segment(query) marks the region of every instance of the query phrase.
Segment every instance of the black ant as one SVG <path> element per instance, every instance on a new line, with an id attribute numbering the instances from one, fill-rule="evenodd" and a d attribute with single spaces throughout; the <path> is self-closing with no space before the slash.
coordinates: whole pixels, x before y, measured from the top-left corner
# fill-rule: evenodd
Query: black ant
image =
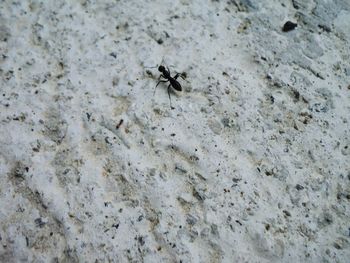
<path id="1" fill-rule="evenodd" d="M 171 77 L 170 71 L 168 67 L 166 69 L 164 66 L 160 65 L 158 68 L 158 72 L 159 70 L 162 74 L 159 76 L 158 80 L 159 80 L 157 84 L 155 88 L 161 83 L 165 83 L 169 81 L 170 83 L 167 89 L 170 102 L 170 107 L 173 109 L 171 102 L 170 91 L 170 87 L 178 91 L 182 91 L 182 89 L 181 85 L 177 80 L 177 79 L 179 76 L 184 79 L 185 79 L 182 73 L 178 73 L 173 77 Z M 160 80 L 162 78 L 167 79 L 165 80 Z M 157 89 L 155 89 L 154 94 L 156 90 Z"/>

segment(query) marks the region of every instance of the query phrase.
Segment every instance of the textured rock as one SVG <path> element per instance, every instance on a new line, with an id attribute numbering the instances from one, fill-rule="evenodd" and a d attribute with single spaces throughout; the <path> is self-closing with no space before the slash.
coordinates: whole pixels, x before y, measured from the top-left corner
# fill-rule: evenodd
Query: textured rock
<path id="1" fill-rule="evenodd" d="M 238 1 L 56 1 L 1 1 L 0 13 L 0 262 L 349 262 L 350 175 L 349 40 L 350 10 L 348 0 Z M 156 66 L 160 64 L 168 66 L 173 77 L 179 71 L 186 77 L 177 79 L 183 88 L 182 92 L 170 91 L 173 108 L 171 110 L 166 83 L 162 83 L 155 89 L 160 73 Z M 282 28 L 287 20 L 298 24 L 293 30 L 283 33 Z"/>

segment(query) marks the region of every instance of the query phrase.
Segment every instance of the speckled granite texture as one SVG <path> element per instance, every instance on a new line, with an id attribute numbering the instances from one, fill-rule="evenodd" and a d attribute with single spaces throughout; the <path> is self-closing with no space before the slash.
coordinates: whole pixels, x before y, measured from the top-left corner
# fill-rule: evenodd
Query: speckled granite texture
<path id="1" fill-rule="evenodd" d="M 12 1 L 2 0 L 0 7 L 0 262 L 305 262 L 350 262 L 350 4 L 349 0 L 268 0 L 264 1 L 250 0 L 211 1 L 207 0 L 149 1 L 77 1 Z M 185 79 L 178 78 L 183 92 L 170 92 L 174 110 L 170 108 L 166 82 L 155 88 L 160 74 L 156 66 L 160 64 L 168 66 L 173 77 L 179 71 Z M 281 30 L 288 20 L 298 26 L 287 32 Z"/>

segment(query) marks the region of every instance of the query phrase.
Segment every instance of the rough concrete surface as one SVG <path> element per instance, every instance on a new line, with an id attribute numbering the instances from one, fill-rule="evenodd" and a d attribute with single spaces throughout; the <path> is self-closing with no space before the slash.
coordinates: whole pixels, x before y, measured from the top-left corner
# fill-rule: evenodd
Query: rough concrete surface
<path id="1" fill-rule="evenodd" d="M 225 0 L 144 0 L 17 1 L 1 0 L 0 8 L 0 262 L 333 262 L 350 262 L 350 0 Z M 168 66 L 173 77 L 178 71 L 182 75 L 177 79 L 183 90 L 179 92 L 171 91 L 171 110 L 166 83 L 162 83 L 155 89 L 160 73 L 156 67 L 161 64 Z M 282 30 L 287 20 L 298 25 L 290 30 Z"/>

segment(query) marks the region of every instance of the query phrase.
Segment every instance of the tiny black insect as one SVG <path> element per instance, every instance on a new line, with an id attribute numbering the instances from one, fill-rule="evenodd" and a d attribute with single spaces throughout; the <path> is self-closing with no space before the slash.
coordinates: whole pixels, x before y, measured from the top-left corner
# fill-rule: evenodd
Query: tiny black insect
<path id="1" fill-rule="evenodd" d="M 185 79 L 183 75 L 181 73 L 177 73 L 174 77 L 171 77 L 171 75 L 170 71 L 168 67 L 166 69 L 164 66 L 160 65 L 158 68 L 158 72 L 159 71 L 162 73 L 158 79 L 159 80 L 156 86 L 157 87 L 161 82 L 165 83 L 169 81 L 170 83 L 167 89 L 170 102 L 170 107 L 173 109 L 171 102 L 170 91 L 170 87 L 178 91 L 182 91 L 182 89 L 181 85 L 177 80 L 178 77 Z M 166 80 L 161 80 L 161 78 L 163 78 Z"/>

